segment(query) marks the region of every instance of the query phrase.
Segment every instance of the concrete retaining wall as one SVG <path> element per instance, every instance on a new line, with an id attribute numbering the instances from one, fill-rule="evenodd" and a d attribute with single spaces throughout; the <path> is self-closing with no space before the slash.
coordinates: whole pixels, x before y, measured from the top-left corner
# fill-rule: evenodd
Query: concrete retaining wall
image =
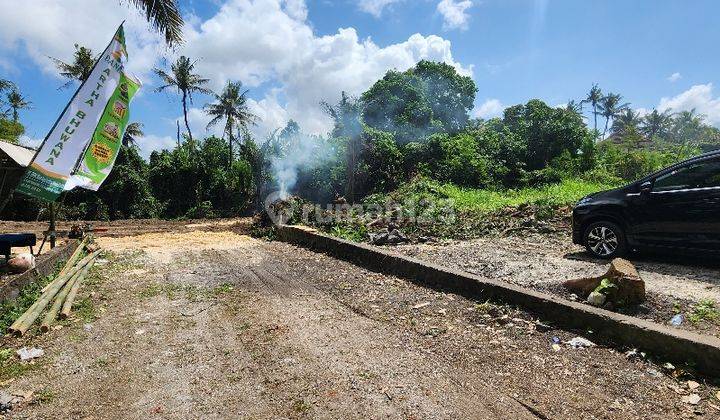
<path id="1" fill-rule="evenodd" d="M 57 262 L 61 260 L 67 260 L 77 247 L 80 241 L 76 240 L 70 240 L 67 244 L 57 247 L 42 255 L 36 259 L 36 268 L 21 274 L 11 276 L 6 279 L 0 280 L 0 302 L 15 299 L 23 288 L 29 284 L 38 280 L 54 272 Z"/>
<path id="2" fill-rule="evenodd" d="M 277 231 L 281 240 L 322 252 L 378 272 L 405 278 L 415 283 L 438 290 L 454 293 L 480 301 L 490 300 L 518 306 L 561 328 L 593 331 L 593 340 L 619 346 L 636 347 L 669 361 L 677 363 L 691 362 L 695 364 L 700 372 L 706 375 L 720 377 L 720 339 L 684 331 L 571 301 L 511 284 L 477 276 L 393 253 L 387 250 L 343 240 L 318 233 L 312 229 L 296 226 L 280 226 Z"/>

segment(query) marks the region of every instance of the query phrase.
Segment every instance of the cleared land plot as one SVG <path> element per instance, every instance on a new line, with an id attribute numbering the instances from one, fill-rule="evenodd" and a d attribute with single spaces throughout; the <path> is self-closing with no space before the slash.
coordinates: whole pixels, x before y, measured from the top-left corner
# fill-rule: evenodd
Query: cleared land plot
<path id="1" fill-rule="evenodd" d="M 575 418 L 593 416 L 600 418 L 673 418 L 720 414 L 714 393 L 718 390 L 704 383 L 693 391 L 703 398 L 698 406 L 685 403 L 688 376 L 672 377 L 655 364 L 641 359 L 628 359 L 621 351 L 600 347 L 573 349 L 563 343 L 553 350 L 552 339 L 570 340 L 576 333 L 541 328 L 528 313 L 432 291 L 399 279 L 364 270 L 348 263 L 282 243 L 260 241 L 229 232 L 186 231 L 102 239 L 100 245 L 112 251 L 109 262 L 98 270 L 98 282 L 84 292 L 93 310 L 61 329 L 25 342 L 46 349 L 42 365 L 5 386 L 12 390 L 34 390 L 46 396 L 42 402 L 25 407 L 16 414 L 34 417 L 136 417 L 365 418 L 459 418 L 472 413 L 473 418 Z M 20 345 L 11 339 L 5 345 Z"/>

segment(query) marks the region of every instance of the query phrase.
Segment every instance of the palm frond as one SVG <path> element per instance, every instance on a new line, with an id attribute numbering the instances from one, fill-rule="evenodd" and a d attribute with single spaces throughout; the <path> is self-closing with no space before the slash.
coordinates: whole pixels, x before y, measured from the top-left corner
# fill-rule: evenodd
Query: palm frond
<path id="1" fill-rule="evenodd" d="M 168 45 L 173 46 L 182 42 L 182 29 L 184 22 L 177 4 L 175 0 L 130 0 L 134 5 L 144 13 L 146 18 L 151 24 L 153 28 L 164 34 L 165 40 Z"/>

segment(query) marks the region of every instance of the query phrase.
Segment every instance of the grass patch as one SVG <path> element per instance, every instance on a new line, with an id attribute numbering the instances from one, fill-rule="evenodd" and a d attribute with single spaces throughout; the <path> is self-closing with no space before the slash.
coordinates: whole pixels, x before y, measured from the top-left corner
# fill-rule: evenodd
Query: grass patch
<path id="1" fill-rule="evenodd" d="M 41 366 L 41 362 L 37 361 L 31 363 L 21 362 L 15 355 L 15 351 L 11 349 L 0 349 L 0 382 L 19 377 L 30 371 L 37 369 Z"/>
<path id="2" fill-rule="evenodd" d="M 9 326 L 27 310 L 39 298 L 42 293 L 42 289 L 54 279 L 56 274 L 52 274 L 32 283 L 21 289 L 19 294 L 16 299 L 4 302 L 0 304 L 0 333 L 5 334 Z"/>
<path id="3" fill-rule="evenodd" d="M 470 212 L 491 213 L 507 207 L 517 207 L 523 205 L 535 205 L 554 208 L 575 204 L 578 200 L 589 194 L 596 192 L 613 188 L 613 186 L 609 185 L 578 180 L 565 180 L 560 183 L 533 188 L 498 191 L 464 188 L 451 184 L 442 184 L 431 181 L 425 181 L 421 180 L 398 190 L 399 195 L 409 198 L 428 198 L 428 194 L 435 199 L 443 199 L 450 200 L 457 211 L 464 212 Z"/>
<path id="4" fill-rule="evenodd" d="M 74 315 L 84 320 L 85 323 L 91 322 L 97 319 L 96 310 L 94 303 L 89 296 L 80 300 L 73 302 L 73 307 Z"/>
<path id="5" fill-rule="evenodd" d="M 708 299 L 700 301 L 692 307 L 692 311 L 688 315 L 688 320 L 695 324 L 705 321 L 710 322 L 716 322 L 720 321 L 720 310 L 714 300 Z"/>

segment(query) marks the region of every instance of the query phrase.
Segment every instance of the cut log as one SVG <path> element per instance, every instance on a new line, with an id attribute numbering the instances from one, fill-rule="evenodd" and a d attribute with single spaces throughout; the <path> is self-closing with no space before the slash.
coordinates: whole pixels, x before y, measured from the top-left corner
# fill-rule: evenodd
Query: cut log
<path id="1" fill-rule="evenodd" d="M 563 283 L 566 288 L 584 298 L 590 295 L 590 293 L 597 289 L 603 279 L 607 279 L 617 286 L 608 297 L 608 301 L 617 306 L 622 306 L 638 304 L 645 301 L 645 284 L 633 264 L 626 260 L 619 258 L 613 259 L 608 270 L 604 275 L 597 277 L 593 277 L 570 280 Z"/>

